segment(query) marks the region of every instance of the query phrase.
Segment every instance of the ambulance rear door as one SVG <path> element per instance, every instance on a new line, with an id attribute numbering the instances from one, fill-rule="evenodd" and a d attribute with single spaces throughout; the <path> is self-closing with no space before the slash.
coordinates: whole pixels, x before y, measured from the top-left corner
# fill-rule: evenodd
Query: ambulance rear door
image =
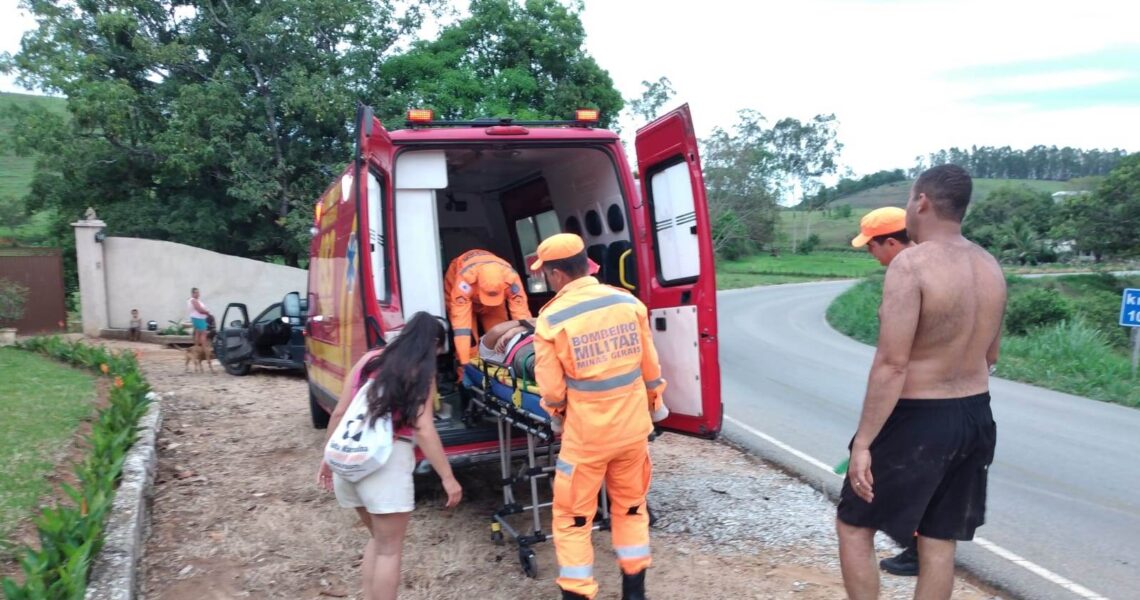
<path id="1" fill-rule="evenodd" d="M 659 424 L 663 429 L 713 439 L 721 430 L 723 409 L 721 400 L 718 356 L 715 266 L 710 222 L 696 138 L 688 105 L 684 105 L 638 130 L 635 141 L 641 197 L 634 207 L 646 229 L 635 236 L 639 267 L 643 283 L 638 291 L 650 312 L 649 323 L 668 386 L 665 392 L 665 401 L 672 415 Z"/>
<path id="2" fill-rule="evenodd" d="M 385 344 L 385 334 L 402 324 L 394 271 L 392 223 L 393 175 L 393 163 L 394 145 L 388 133 L 370 107 L 362 105 L 358 107 L 357 123 L 356 194 L 359 222 L 354 233 L 354 247 L 349 250 L 358 250 L 359 266 L 351 264 L 354 257 L 350 256 L 350 272 L 358 272 L 360 277 L 360 292 L 363 346 L 354 349 L 353 361 L 363 354 L 364 346 L 374 348 Z"/>

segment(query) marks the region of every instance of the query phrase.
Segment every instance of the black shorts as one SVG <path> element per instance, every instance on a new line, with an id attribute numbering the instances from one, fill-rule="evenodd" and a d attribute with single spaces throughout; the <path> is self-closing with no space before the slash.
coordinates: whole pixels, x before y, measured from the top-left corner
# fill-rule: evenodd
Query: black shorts
<path id="1" fill-rule="evenodd" d="M 915 533 L 929 538 L 967 541 L 973 538 L 975 530 L 984 523 L 988 468 L 993 460 L 996 441 L 996 424 L 992 418 L 989 393 L 964 398 L 936 400 L 900 400 L 870 447 L 874 498 L 872 503 L 865 502 L 853 492 L 849 477 L 845 478 L 838 507 L 838 519 L 849 525 L 882 530 L 901 545 L 908 547 Z"/>

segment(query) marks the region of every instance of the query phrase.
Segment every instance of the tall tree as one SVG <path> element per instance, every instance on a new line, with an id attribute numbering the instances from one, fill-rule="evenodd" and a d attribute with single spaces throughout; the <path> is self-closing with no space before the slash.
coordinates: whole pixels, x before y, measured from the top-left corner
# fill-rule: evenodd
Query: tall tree
<path id="1" fill-rule="evenodd" d="M 670 80 L 663 76 L 653 83 L 644 79 L 641 83 L 643 89 L 640 97 L 629 99 L 629 111 L 644 122 L 650 122 L 657 117 L 662 109 L 676 94 Z"/>
<path id="2" fill-rule="evenodd" d="M 1062 234 L 1070 235 L 1081 251 L 1093 253 L 1098 261 L 1106 255 L 1135 256 L 1140 253 L 1140 188 L 1140 152 L 1124 158 L 1104 179 L 1094 194 L 1077 196 L 1067 200 L 1063 207 L 1063 218 L 1058 228 Z"/>
<path id="3" fill-rule="evenodd" d="M 443 117 L 516 116 L 526 118 L 567 118 L 576 107 L 600 107 L 604 123 L 615 118 L 623 103 L 607 74 L 583 50 L 584 33 L 577 9 L 551 0 L 529 0 L 524 6 L 509 0 L 473 0 L 469 17 L 444 28 L 436 41 L 414 42 L 426 14 L 440 11 L 444 0 L 103 0 L 99 1 L 22 0 L 40 25 L 25 36 L 20 53 L 0 60 L 0 68 L 18 72 L 23 84 L 68 97 L 68 115 L 61 117 L 40 110 L 15 114 L 18 146 L 41 156 L 29 200 L 29 208 L 56 207 L 61 217 L 56 230 L 62 243 L 70 242 L 66 224 L 90 205 L 109 221 L 111 233 L 177 241 L 230 254 L 259 258 L 279 257 L 294 265 L 307 253 L 312 202 L 351 153 L 351 120 L 357 100 L 372 101 L 387 124 L 399 123 L 406 107 L 427 104 Z"/>
<path id="4" fill-rule="evenodd" d="M 512 0 L 471 0 L 469 17 L 443 29 L 436 40 L 415 42 L 409 51 L 380 64 L 368 97 L 376 99 L 379 112 L 389 120 L 399 120 L 409 106 L 433 107 L 440 118 L 465 119 L 508 116 L 521 119 L 569 119 L 577 108 L 599 108 L 601 126 L 606 127 L 615 122 L 624 104 L 610 77 L 584 49 L 585 33 L 580 17 L 580 7 L 566 5 L 555 0 L 530 0 L 521 4 Z"/>
<path id="5" fill-rule="evenodd" d="M 76 3 L 59 0 L 24 0 L 23 5 L 37 17 L 38 27 L 24 36 L 21 52 L 5 61 L 6 68 L 18 70 L 23 84 L 68 97 L 68 119 L 41 111 L 16 114 L 21 145 L 40 155 L 29 208 L 58 207 L 62 228 L 89 205 L 108 218 L 113 233 L 173 240 L 228 253 L 259 258 L 277 256 L 294 265 L 306 252 L 310 204 L 326 182 L 320 171 L 350 154 L 348 120 L 373 67 L 418 30 L 428 2 L 400 6 L 389 0 L 281 0 L 261 3 L 250 0 L 108 0 Z"/>

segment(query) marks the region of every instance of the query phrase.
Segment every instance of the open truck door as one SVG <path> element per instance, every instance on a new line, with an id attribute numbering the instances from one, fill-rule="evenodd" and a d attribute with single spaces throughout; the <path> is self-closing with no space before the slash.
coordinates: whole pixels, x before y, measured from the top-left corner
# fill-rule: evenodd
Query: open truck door
<path id="1" fill-rule="evenodd" d="M 718 360 L 715 266 L 710 221 L 696 138 L 688 105 L 684 105 L 638 130 L 635 141 L 641 195 L 633 210 L 640 211 L 651 235 L 642 234 L 634 243 L 644 256 L 639 259 L 643 276 L 638 292 L 649 310 L 650 325 L 664 375 L 668 382 L 664 399 L 672 415 L 658 425 L 663 429 L 708 438 L 715 437 L 721 429 L 723 411 Z"/>

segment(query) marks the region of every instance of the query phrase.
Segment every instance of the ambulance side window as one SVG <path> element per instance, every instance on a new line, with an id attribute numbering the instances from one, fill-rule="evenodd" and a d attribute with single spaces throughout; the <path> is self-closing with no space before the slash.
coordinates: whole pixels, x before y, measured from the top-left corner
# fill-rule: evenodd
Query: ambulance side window
<path id="1" fill-rule="evenodd" d="M 674 161 L 667 162 L 664 168 L 656 170 L 649 175 L 651 213 L 653 217 L 659 279 L 663 285 L 677 285 L 691 282 L 698 277 L 700 270 L 700 250 L 696 228 L 697 223 L 694 199 L 688 165 L 681 156 Z"/>
<path id="2" fill-rule="evenodd" d="M 385 231 L 384 226 L 384 215 L 383 188 L 375 172 L 369 171 L 367 183 L 368 203 L 368 228 L 369 234 L 371 267 L 375 296 L 380 303 L 389 302 L 387 281 Z"/>
<path id="3" fill-rule="evenodd" d="M 520 219 L 515 222 L 516 233 L 523 260 L 524 268 L 527 267 L 536 253 L 538 244 L 546 238 L 561 232 L 559 220 L 554 211 L 547 211 L 536 215 Z M 548 292 L 549 288 L 544 276 L 540 273 L 533 273 L 528 270 L 524 276 L 527 288 L 527 292 L 531 294 Z"/>

